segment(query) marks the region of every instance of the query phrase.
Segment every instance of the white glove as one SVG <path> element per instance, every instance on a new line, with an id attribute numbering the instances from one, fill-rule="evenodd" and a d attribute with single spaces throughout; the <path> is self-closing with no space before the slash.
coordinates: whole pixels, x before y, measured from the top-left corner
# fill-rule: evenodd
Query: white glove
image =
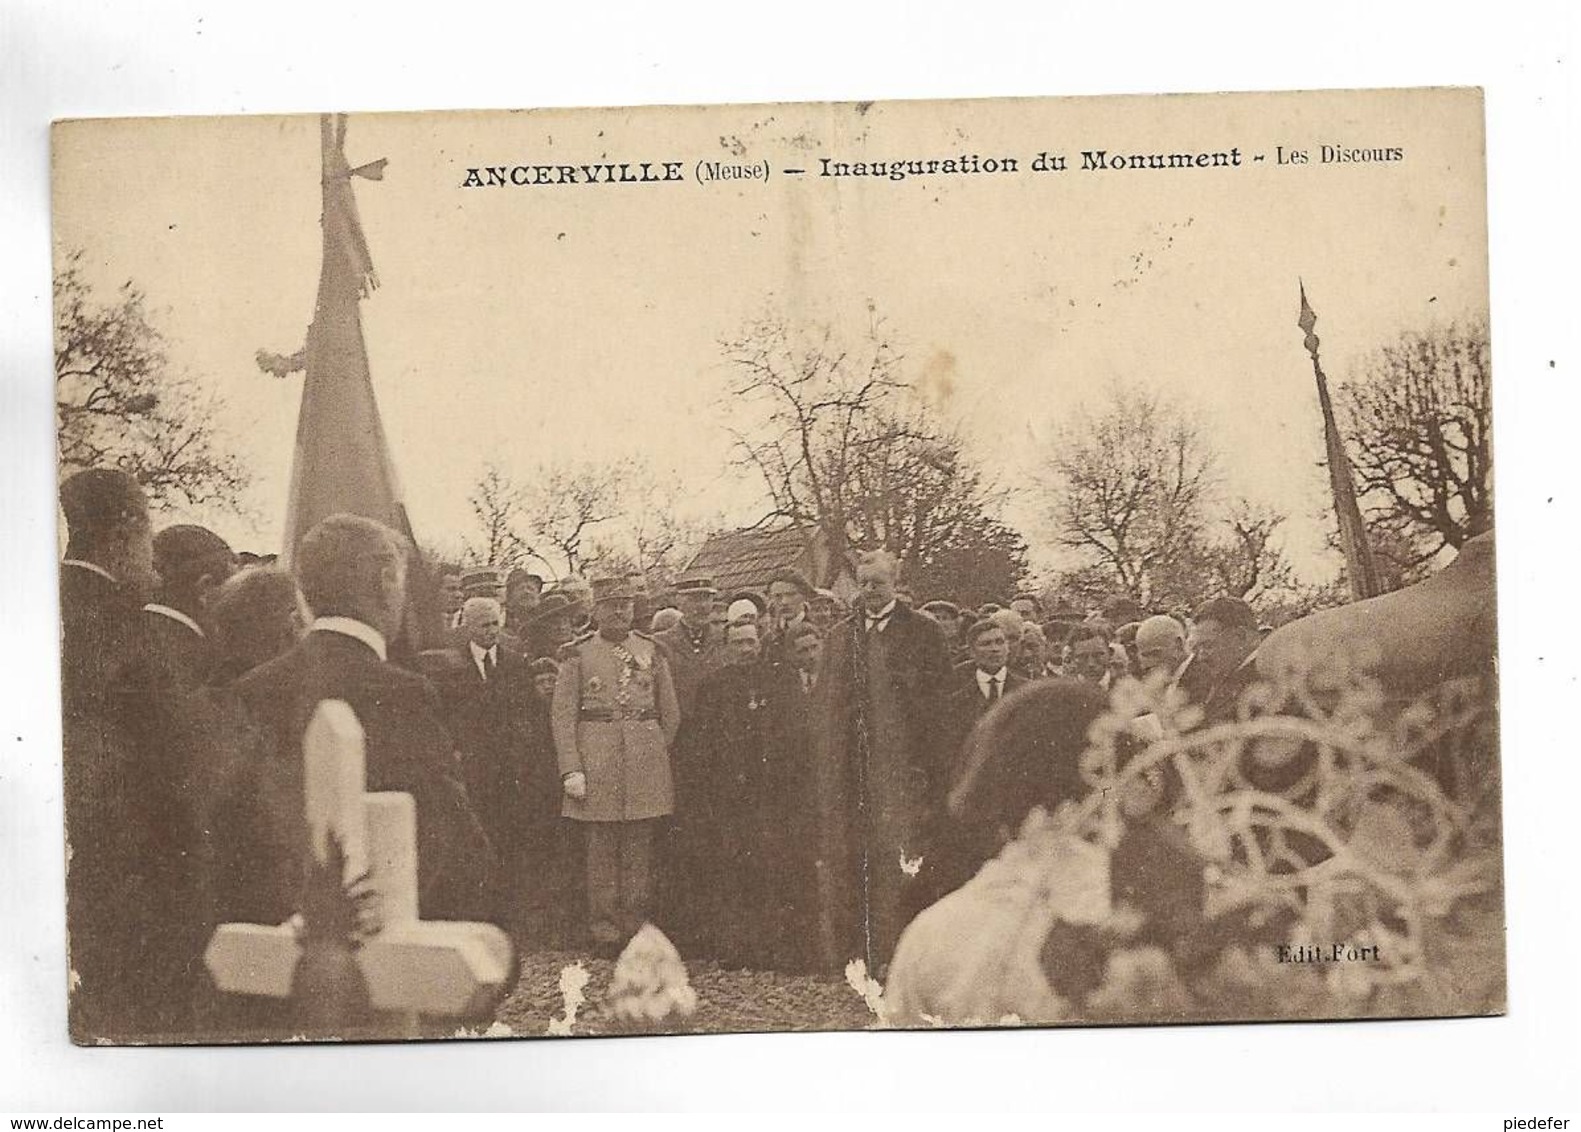
<path id="1" fill-rule="evenodd" d="M 580 801 L 586 798 L 587 791 L 585 774 L 579 770 L 564 775 L 562 783 L 564 794 L 571 800 Z"/>

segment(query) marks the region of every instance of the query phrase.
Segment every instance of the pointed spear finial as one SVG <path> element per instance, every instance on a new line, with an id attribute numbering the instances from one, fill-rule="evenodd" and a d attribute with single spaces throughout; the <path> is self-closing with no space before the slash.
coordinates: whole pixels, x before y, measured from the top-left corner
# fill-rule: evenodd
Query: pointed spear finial
<path id="1" fill-rule="evenodd" d="M 1298 278 L 1298 285 L 1300 289 L 1300 313 L 1298 319 L 1298 326 L 1305 332 L 1304 345 L 1316 363 L 1320 339 L 1313 333 L 1317 318 L 1309 303 L 1304 290 L 1304 282 Z"/>

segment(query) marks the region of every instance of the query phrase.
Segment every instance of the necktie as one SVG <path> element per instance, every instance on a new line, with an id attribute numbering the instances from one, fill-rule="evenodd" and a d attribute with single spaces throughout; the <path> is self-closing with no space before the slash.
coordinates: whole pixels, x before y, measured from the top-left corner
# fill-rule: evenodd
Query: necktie
<path id="1" fill-rule="evenodd" d="M 485 651 L 484 656 L 484 660 L 485 682 L 491 682 L 495 674 L 496 662 L 493 648 Z"/>
<path id="2" fill-rule="evenodd" d="M 996 675 L 990 677 L 989 684 L 989 693 L 988 698 L 990 702 L 996 702 L 1000 697 L 1000 690 L 999 677 Z"/>

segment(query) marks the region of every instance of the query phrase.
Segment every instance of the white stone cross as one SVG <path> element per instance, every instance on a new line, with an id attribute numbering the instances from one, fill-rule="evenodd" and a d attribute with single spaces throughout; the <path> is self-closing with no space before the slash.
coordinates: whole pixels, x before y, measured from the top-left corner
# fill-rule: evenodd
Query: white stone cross
<path id="1" fill-rule="evenodd" d="M 391 1028 L 409 1031 L 417 1014 L 471 1018 L 499 997 L 513 964 L 510 938 L 492 923 L 419 920 L 415 803 L 407 793 L 365 793 L 364 731 L 351 708 L 344 701 L 328 700 L 318 703 L 304 736 L 304 800 L 312 852 L 321 865 L 325 860 L 331 831 L 338 835 L 345 858 L 346 881 L 366 871 L 380 907 L 381 929 L 362 943 L 356 953 L 373 1009 L 405 1017 Z M 285 998 L 291 994 L 293 974 L 303 952 L 294 925 L 220 924 L 205 951 L 205 963 L 218 989 L 227 993 Z"/>

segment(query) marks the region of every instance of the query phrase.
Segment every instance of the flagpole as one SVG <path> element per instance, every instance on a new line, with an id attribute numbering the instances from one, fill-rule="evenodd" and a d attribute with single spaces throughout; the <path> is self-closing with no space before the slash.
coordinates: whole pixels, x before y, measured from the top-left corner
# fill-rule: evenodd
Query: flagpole
<path id="1" fill-rule="evenodd" d="M 1382 590 L 1381 581 L 1356 496 L 1350 463 L 1337 425 L 1326 377 L 1319 361 L 1319 338 L 1313 333 L 1317 319 L 1304 291 L 1304 282 L 1298 281 L 1300 292 L 1300 312 L 1297 325 L 1305 332 L 1304 345 L 1311 359 L 1324 423 L 1325 445 L 1331 492 L 1338 522 L 1341 545 L 1344 554 L 1353 598 L 1359 600 L 1378 595 Z"/>

